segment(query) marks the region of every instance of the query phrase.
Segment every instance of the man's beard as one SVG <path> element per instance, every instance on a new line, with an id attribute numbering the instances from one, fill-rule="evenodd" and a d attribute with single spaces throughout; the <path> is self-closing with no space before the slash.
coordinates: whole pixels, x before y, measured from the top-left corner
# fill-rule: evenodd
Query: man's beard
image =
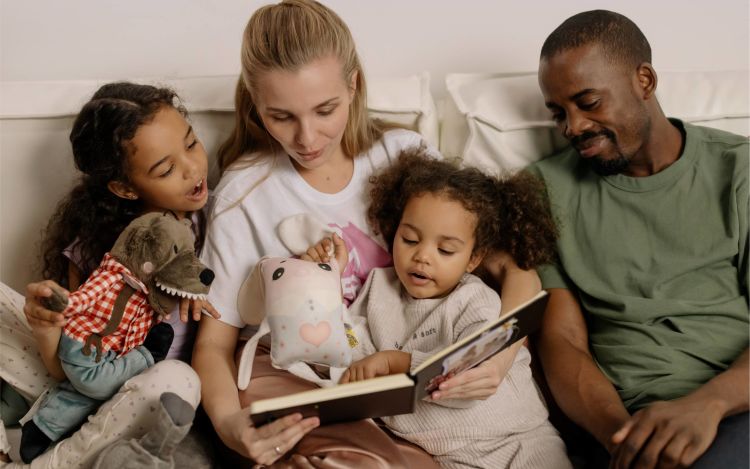
<path id="1" fill-rule="evenodd" d="M 615 134 L 608 129 L 603 129 L 599 132 L 586 132 L 576 137 L 571 140 L 572 145 L 576 148 L 584 146 L 587 140 L 601 136 L 608 139 L 612 144 L 616 151 L 614 158 L 607 158 L 597 157 L 585 158 L 593 171 L 600 175 L 605 176 L 619 174 L 628 168 L 630 158 L 626 157 L 619 149 Z"/>
<path id="2" fill-rule="evenodd" d="M 593 171 L 602 176 L 608 176 L 621 173 L 627 169 L 629 165 L 629 159 L 619 152 L 617 152 L 616 158 L 605 159 L 597 157 L 591 158 L 587 161 Z"/>

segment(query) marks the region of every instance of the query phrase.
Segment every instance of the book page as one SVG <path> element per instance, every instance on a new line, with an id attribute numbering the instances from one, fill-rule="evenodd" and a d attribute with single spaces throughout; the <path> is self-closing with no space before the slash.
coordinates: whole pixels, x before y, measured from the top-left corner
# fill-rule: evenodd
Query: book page
<path id="1" fill-rule="evenodd" d="M 511 320 L 494 329 L 485 332 L 474 342 L 461 348 L 450 354 L 442 361 L 441 373 L 429 382 L 426 389 L 429 394 L 436 389 L 439 384 L 446 380 L 478 365 L 501 351 L 509 342 L 514 341 L 519 330 L 517 326 L 518 320 L 513 317 Z"/>

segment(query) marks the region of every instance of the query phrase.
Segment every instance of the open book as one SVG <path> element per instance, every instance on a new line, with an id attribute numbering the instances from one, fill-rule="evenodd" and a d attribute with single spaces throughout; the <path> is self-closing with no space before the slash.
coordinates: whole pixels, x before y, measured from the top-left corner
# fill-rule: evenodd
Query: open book
<path id="1" fill-rule="evenodd" d="M 433 355 L 410 373 L 402 373 L 297 393 L 281 397 L 255 401 L 250 405 L 251 418 L 255 425 L 261 425 L 292 413 L 299 412 L 305 417 L 318 416 L 323 424 L 410 413 L 418 399 L 424 399 L 442 382 L 455 375 L 478 365 L 520 339 L 533 333 L 539 328 L 548 299 L 547 293 L 542 291 L 529 301 L 505 313 L 498 319 L 489 323 L 465 338 Z"/>

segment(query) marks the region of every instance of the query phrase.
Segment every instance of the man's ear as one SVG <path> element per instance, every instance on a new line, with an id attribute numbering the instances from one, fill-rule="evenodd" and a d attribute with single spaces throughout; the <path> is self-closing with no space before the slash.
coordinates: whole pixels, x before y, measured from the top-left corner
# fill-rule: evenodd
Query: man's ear
<path id="1" fill-rule="evenodd" d="M 644 100 L 650 99 L 654 94 L 656 90 L 658 80 L 656 72 L 649 62 L 644 62 L 639 65 L 636 70 L 636 74 L 637 86 L 641 93 Z"/>
<path id="2" fill-rule="evenodd" d="M 130 200 L 134 200 L 138 198 L 137 194 L 128 184 L 121 181 L 109 181 L 107 185 L 109 191 L 118 197 Z"/>

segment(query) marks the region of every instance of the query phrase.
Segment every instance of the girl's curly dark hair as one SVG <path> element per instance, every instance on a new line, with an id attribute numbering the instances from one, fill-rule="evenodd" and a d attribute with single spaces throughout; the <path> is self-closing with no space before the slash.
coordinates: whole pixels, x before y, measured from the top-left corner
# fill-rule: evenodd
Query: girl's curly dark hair
<path id="1" fill-rule="evenodd" d="M 62 252 L 75 242 L 74 250 L 80 257 L 80 267 L 87 269 L 97 265 L 105 254 L 113 245 L 118 235 L 142 210 L 141 201 L 119 198 L 107 189 L 110 181 L 127 182 L 128 157 L 133 150 L 131 141 L 139 127 L 150 122 L 158 111 L 165 107 L 173 107 L 186 117 L 186 111 L 175 92 L 171 89 L 124 82 L 103 85 L 83 107 L 75 119 L 70 136 L 75 165 L 81 173 L 78 184 L 58 205 L 45 230 L 42 245 L 43 276 L 63 284 L 67 281 L 68 261 Z"/>
<path id="2" fill-rule="evenodd" d="M 512 255 L 518 266 L 526 270 L 554 260 L 557 229 L 552 216 L 542 181 L 525 171 L 504 177 L 493 177 L 476 168 L 458 166 L 450 162 L 430 157 L 424 148 L 403 151 L 395 163 L 369 179 L 372 185 L 370 192 L 371 201 L 367 214 L 369 222 L 375 232 L 382 235 L 392 252 L 394 238 L 407 202 L 413 197 L 428 193 L 444 195 L 462 204 L 466 210 L 476 215 L 478 221 L 475 231 L 474 253 L 486 254 L 490 250 L 502 250 Z"/>

